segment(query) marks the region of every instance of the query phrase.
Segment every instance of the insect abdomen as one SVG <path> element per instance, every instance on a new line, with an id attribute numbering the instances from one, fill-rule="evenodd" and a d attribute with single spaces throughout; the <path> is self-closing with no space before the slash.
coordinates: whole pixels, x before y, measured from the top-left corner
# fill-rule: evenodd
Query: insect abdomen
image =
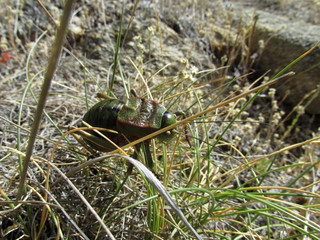
<path id="1" fill-rule="evenodd" d="M 118 114 L 124 104 L 123 102 L 115 99 L 106 99 L 96 104 L 84 115 L 83 120 L 90 125 L 94 127 L 99 127 L 111 130 L 118 131 L 116 121 L 117 123 Z M 85 139 L 87 143 L 97 150 L 106 152 L 115 149 L 115 148 L 112 144 L 105 141 L 105 147 L 101 147 L 90 141 Z M 116 143 L 116 144 L 121 145 L 119 141 L 119 134 L 107 132 L 108 131 L 101 131 L 102 135 L 103 134 Z M 102 139 L 102 137 L 97 133 L 89 129 L 88 133 L 98 137 Z"/>
<path id="2" fill-rule="evenodd" d="M 124 103 L 121 101 L 114 99 L 107 99 L 98 103 L 91 108 L 84 116 L 83 120 L 92 126 L 105 128 L 108 129 L 117 130 L 116 123 L 118 116 L 118 114 L 122 107 Z"/>

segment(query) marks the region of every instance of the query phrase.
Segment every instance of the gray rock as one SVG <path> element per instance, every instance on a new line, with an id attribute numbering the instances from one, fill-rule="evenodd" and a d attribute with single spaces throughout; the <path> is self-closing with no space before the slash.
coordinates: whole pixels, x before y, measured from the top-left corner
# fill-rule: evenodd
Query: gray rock
<path id="1" fill-rule="evenodd" d="M 320 39 L 320 26 L 307 23 L 303 21 L 293 20 L 285 16 L 281 16 L 259 10 L 255 10 L 252 8 L 241 9 L 246 16 L 255 14 L 259 17 L 253 38 L 254 45 L 253 46 L 254 51 L 258 51 L 259 46 L 259 41 L 263 40 L 265 45 L 259 60 L 257 63 L 256 68 L 262 71 L 271 70 L 271 74 L 275 74 L 291 62 L 314 46 Z M 314 50 L 290 69 L 296 72 L 295 76 L 277 85 L 278 94 L 283 97 L 286 97 L 286 102 L 293 105 L 297 104 L 309 93 L 313 90 L 320 88 L 320 46 L 317 46 Z M 320 95 L 318 95 L 307 108 L 307 112 L 314 114 L 320 114 Z M 308 101 L 304 99 L 303 106 Z"/>

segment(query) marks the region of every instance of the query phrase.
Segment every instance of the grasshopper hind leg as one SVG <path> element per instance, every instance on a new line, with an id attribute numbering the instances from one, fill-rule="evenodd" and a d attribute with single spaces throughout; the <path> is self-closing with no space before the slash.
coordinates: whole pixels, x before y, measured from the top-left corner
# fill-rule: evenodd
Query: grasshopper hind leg
<path id="1" fill-rule="evenodd" d="M 150 149 L 149 145 L 150 143 L 150 141 L 145 141 L 136 145 L 136 150 L 131 157 L 135 159 L 138 159 L 138 153 L 140 150 L 142 145 L 143 145 L 143 149 L 145 157 L 146 164 L 149 169 L 153 171 L 154 165 Z M 129 164 L 127 171 L 128 174 L 131 174 L 133 167 L 133 165 L 131 164 Z"/>
<path id="2" fill-rule="evenodd" d="M 154 166 L 154 164 L 150 150 L 150 141 L 144 141 L 143 143 L 145 152 L 146 162 L 147 167 L 151 170 L 153 170 Z"/>

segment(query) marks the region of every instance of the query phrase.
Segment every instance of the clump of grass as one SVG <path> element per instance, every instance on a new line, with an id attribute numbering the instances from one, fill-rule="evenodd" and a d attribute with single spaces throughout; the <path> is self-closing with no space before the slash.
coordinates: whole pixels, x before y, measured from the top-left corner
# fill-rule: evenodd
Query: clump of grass
<path id="1" fill-rule="evenodd" d="M 12 239 L 26 237 L 42 239 L 52 237 L 66 239 L 78 238 L 99 239 L 108 234 L 109 238 L 122 239 L 192 239 L 192 235 L 180 218 L 167 208 L 167 204 L 135 169 L 122 187 L 128 169 L 122 158 L 116 155 L 91 159 L 91 155 L 71 137 L 67 136 L 71 144 L 64 140 L 53 150 L 60 135 L 53 125 L 63 132 L 67 132 L 62 126 L 77 124 L 86 110 L 86 102 L 90 106 L 96 103 L 95 92 L 111 89 L 104 88 L 114 72 L 114 83 L 110 95 L 120 98 L 134 88 L 140 96 L 153 98 L 164 104 L 172 112 L 185 112 L 177 127 L 178 137 L 168 144 L 153 140 L 152 149 L 156 173 L 191 225 L 203 239 L 218 239 L 261 238 L 267 236 L 271 239 L 308 237 L 319 240 L 318 207 L 319 202 L 317 168 L 319 153 L 315 142 L 319 140 L 319 132 L 301 142 L 289 143 L 285 141 L 292 131 L 294 122 L 289 127 L 282 121 L 287 116 L 282 111 L 275 97 L 275 90 L 271 88 L 261 91 L 256 95 L 257 90 L 249 93 L 257 85 L 247 82 L 246 75 L 230 76 L 230 67 L 238 55 L 235 49 L 229 52 L 229 63 L 218 64 L 219 68 L 208 69 L 196 64 L 193 58 L 180 58 L 178 62 L 165 62 L 167 56 L 161 54 L 155 62 L 162 62 L 161 66 L 151 64 L 155 45 L 160 46 L 162 54 L 167 53 L 166 45 L 162 42 L 170 34 L 159 19 L 152 22 L 157 30 L 151 35 L 148 27 L 141 25 L 139 39 L 130 35 L 130 28 L 119 54 L 119 59 L 112 63 L 115 69 L 109 68 L 97 60 L 88 58 L 80 51 L 75 51 L 76 56 L 66 49 L 61 59 L 62 68 L 58 69 L 47 104 L 47 117 L 43 120 L 27 176 L 27 190 L 19 204 L 14 202 L 17 184 L 13 184 L 15 177 L 19 177 L 17 160 L 19 156 L 24 156 L 25 142 L 29 139 L 24 130 L 31 123 L 32 113 L 24 115 L 22 110 L 18 126 L 14 123 L 15 117 L 0 119 L 6 122 L 1 148 L 1 192 L 3 203 L 0 236 Z M 46 66 L 38 62 L 38 49 L 43 39 L 39 39 L 34 48 L 36 57 L 30 56 L 26 72 L 33 80 L 25 87 L 27 92 L 39 90 L 39 77 L 44 73 L 35 66 Z M 34 112 L 32 100 L 27 98 L 21 106 L 27 112 Z M 19 148 L 15 146 L 16 137 L 10 131 L 20 128 L 23 133 L 19 135 L 21 143 Z M 107 16 L 98 8 L 100 14 L 96 23 L 108 21 Z M 62 182 L 56 182 L 63 173 L 68 176 Z M 185 11 L 197 11 L 186 4 Z M 243 35 L 239 41 L 244 44 L 247 35 Z M 120 5 L 113 15 L 121 14 Z M 130 21 L 124 17 L 122 27 Z M 114 32 L 111 40 L 121 35 Z M 245 65 L 246 58 L 242 58 L 240 65 Z M 83 86 L 83 76 L 86 76 L 86 87 Z M 130 154 L 131 149 L 127 148 L 125 154 Z M 137 18 L 140 9 L 135 8 Z M 128 6 L 124 6 L 125 17 Z M 298 156 L 294 150 L 300 148 Z M 130 54 L 131 49 L 138 55 Z M 301 117 L 301 110 L 296 116 Z M 14 78 L 11 72 L 8 76 Z"/>

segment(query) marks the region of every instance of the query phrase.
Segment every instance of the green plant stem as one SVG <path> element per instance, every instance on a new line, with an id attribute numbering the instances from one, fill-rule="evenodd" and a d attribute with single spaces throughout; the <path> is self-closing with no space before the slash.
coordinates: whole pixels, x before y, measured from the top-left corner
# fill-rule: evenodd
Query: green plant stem
<path id="1" fill-rule="evenodd" d="M 62 48 L 63 42 L 64 44 L 65 35 L 71 13 L 72 3 L 73 5 L 73 0 L 67 0 L 65 6 L 61 20 L 61 23 L 57 30 L 55 39 L 54 43 L 48 64 L 47 70 L 42 87 L 35 115 L 27 148 L 25 157 L 23 161 L 23 169 L 21 173 L 21 178 L 19 183 L 17 196 L 16 199 L 18 201 L 21 199 L 25 185 L 27 171 L 33 150 L 35 139 L 37 134 L 46 100 L 51 83 L 53 76 L 55 72 Z"/>
<path id="2" fill-rule="evenodd" d="M 111 94 L 113 91 L 113 87 L 115 79 L 115 77 L 117 69 L 118 60 L 120 48 L 121 39 L 123 18 L 124 12 L 124 6 L 123 4 L 121 18 L 120 22 L 119 31 L 117 38 L 117 42 L 115 52 L 113 67 L 113 73 L 111 81 L 109 87 L 108 92 L 108 96 L 111 96 Z"/>

